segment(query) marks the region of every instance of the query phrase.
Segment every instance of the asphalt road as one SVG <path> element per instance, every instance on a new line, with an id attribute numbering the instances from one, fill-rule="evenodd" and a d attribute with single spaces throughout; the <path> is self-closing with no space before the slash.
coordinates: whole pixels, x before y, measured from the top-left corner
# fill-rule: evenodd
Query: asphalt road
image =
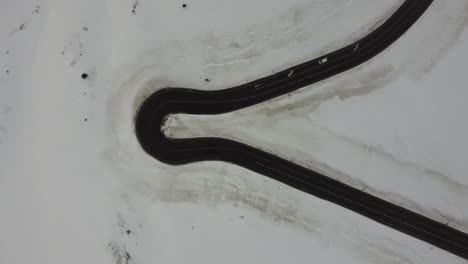
<path id="1" fill-rule="evenodd" d="M 341 49 L 269 76 L 240 86 L 214 91 L 205 91 L 183 88 L 163 88 L 149 96 L 139 109 L 136 120 L 136 135 L 143 149 L 150 155 L 163 162 L 174 165 L 179 165 L 198 161 L 215 160 L 233 163 L 269 177 L 302 191 L 329 201 L 390 227 L 464 258 L 468 260 L 468 235 L 455 229 L 337 181 L 324 175 L 248 145 L 227 139 L 210 137 L 200 138 L 180 139 L 166 138 L 161 129 L 167 115 L 176 113 L 214 115 L 233 111 L 260 103 L 291 92 L 343 72 L 359 65 L 373 58 L 396 41 L 415 23 L 431 4 L 433 0 L 406 0 L 394 14 L 382 25 L 364 38 Z"/>

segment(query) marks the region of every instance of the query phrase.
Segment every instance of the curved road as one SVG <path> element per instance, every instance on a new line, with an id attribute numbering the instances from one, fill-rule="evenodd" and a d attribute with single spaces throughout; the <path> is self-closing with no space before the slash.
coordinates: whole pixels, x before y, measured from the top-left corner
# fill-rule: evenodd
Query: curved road
<path id="1" fill-rule="evenodd" d="M 300 190 L 334 203 L 400 231 L 464 258 L 468 260 L 468 235 L 462 232 L 347 185 L 314 171 L 298 165 L 274 155 L 242 143 L 226 139 L 209 137 L 203 138 L 177 139 L 167 138 L 160 129 L 167 115 L 176 113 L 213 115 L 233 111 L 260 103 L 285 94 L 353 68 L 369 60 L 391 45 L 413 25 L 431 4 L 433 0 L 406 0 L 394 14 L 381 26 L 361 40 L 336 51 L 290 68 L 270 76 L 240 86 L 214 91 L 205 91 L 182 88 L 165 88 L 157 91 L 147 98 L 139 110 L 136 121 L 136 134 L 141 145 L 148 154 L 163 162 L 176 165 L 199 161 L 215 160 L 233 163 L 269 177 Z"/>

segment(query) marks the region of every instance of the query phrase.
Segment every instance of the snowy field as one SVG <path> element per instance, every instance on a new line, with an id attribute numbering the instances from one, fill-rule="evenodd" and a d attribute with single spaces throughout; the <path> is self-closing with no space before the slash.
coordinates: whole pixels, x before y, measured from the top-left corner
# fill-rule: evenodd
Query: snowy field
<path id="1" fill-rule="evenodd" d="M 169 86 L 215 90 L 247 82 L 337 49 L 367 34 L 383 22 L 404 0 L 341 0 L 207 0 L 193 1 L 153 0 L 49 0 L 2 0 L 0 11 L 0 224 L 0 263 L 42 263 L 46 264 L 77 263 L 139 264 L 148 263 L 408 263 L 412 264 L 467 263 L 463 259 L 374 222 L 354 213 L 237 166 L 219 162 L 205 162 L 175 167 L 158 162 L 144 153 L 135 138 L 133 120 L 139 105 L 150 92 Z M 467 69 L 468 65 L 468 2 L 464 0 L 436 0 L 423 17 L 393 46 L 366 64 L 332 78 L 271 101 L 236 112 L 217 116 L 172 115 L 163 129 L 172 137 L 219 136 L 238 140 L 274 153 L 468 233 L 468 103 Z"/>

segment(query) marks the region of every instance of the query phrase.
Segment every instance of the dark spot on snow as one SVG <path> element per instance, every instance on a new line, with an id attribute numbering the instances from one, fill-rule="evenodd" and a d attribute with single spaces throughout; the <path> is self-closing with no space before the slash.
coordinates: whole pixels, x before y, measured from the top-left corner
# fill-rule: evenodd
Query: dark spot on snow
<path id="1" fill-rule="evenodd" d="M 108 244 L 108 246 L 112 251 L 112 255 L 114 259 L 116 264 L 129 264 L 131 259 L 131 256 L 128 251 L 125 250 L 125 248 L 120 246 L 114 242 L 112 242 Z"/>
<path id="2" fill-rule="evenodd" d="M 38 5 L 36 5 L 34 11 L 33 9 L 32 14 L 39 14 L 40 10 L 40 6 Z"/>
<path id="3" fill-rule="evenodd" d="M 240 216 L 240 219 L 244 219 L 245 217 L 244 216 Z"/>
<path id="4" fill-rule="evenodd" d="M 83 95 L 86 95 L 88 93 L 84 92 Z"/>
<path id="5" fill-rule="evenodd" d="M 128 230 L 126 231 L 127 235 L 129 235 L 133 232 L 130 230 Z"/>
<path id="6" fill-rule="evenodd" d="M 82 56 L 82 53 L 80 53 L 79 56 Z"/>
<path id="7" fill-rule="evenodd" d="M 23 30 L 25 28 L 25 24 L 21 24 L 19 27 L 19 30 Z"/>
<path id="8" fill-rule="evenodd" d="M 6 70 L 6 72 L 8 75 L 10 71 L 8 70 Z"/>
<path id="9" fill-rule="evenodd" d="M 86 117 L 84 120 L 85 122 L 89 120 L 87 119 Z"/>
<path id="10" fill-rule="evenodd" d="M 132 8 L 132 14 L 135 15 L 136 13 L 136 9 L 138 5 L 138 1 L 135 1 Z"/>
<path id="11" fill-rule="evenodd" d="M 82 80 L 83 79 L 87 79 L 88 78 L 88 74 L 84 73 L 81 75 Z"/>
<path id="12" fill-rule="evenodd" d="M 185 8 L 187 7 L 187 4 L 183 3 L 185 4 L 182 4 L 182 7 Z"/>
<path id="13" fill-rule="evenodd" d="M 9 51 L 6 51 L 6 54 L 9 54 Z"/>
<path id="14" fill-rule="evenodd" d="M 194 226 L 192 226 L 192 229 L 194 229 Z"/>
<path id="15" fill-rule="evenodd" d="M 210 82 L 210 79 L 206 78 L 205 79 L 206 82 Z"/>
<path id="16" fill-rule="evenodd" d="M 82 27 L 83 32 L 84 31 L 88 31 L 88 28 L 86 27 Z"/>
<path id="17" fill-rule="evenodd" d="M 127 252 L 125 252 L 125 264 L 128 264 L 130 259 L 131 259 L 131 257 L 129 253 Z"/>

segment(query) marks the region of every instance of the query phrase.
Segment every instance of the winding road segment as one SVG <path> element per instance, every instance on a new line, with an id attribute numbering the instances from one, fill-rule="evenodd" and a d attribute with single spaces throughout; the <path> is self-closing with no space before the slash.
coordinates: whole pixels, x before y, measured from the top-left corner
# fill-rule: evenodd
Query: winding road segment
<path id="1" fill-rule="evenodd" d="M 400 38 L 424 13 L 434 0 L 406 0 L 388 20 L 368 35 L 358 41 L 338 50 L 263 78 L 239 86 L 213 91 L 206 91 L 184 88 L 164 88 L 155 92 L 147 98 L 138 111 L 135 124 L 136 135 L 143 149 L 151 156 L 163 162 L 174 165 L 180 165 L 200 161 L 222 161 L 236 164 L 281 182 L 297 189 L 341 206 L 397 230 L 464 258 L 468 260 L 468 234 L 352 187 L 312 170 L 240 142 L 221 138 L 208 137 L 181 139 L 166 137 L 161 129 L 168 114 L 185 114 L 216 115 L 242 109 L 291 92 L 351 69 L 373 58 Z"/>

